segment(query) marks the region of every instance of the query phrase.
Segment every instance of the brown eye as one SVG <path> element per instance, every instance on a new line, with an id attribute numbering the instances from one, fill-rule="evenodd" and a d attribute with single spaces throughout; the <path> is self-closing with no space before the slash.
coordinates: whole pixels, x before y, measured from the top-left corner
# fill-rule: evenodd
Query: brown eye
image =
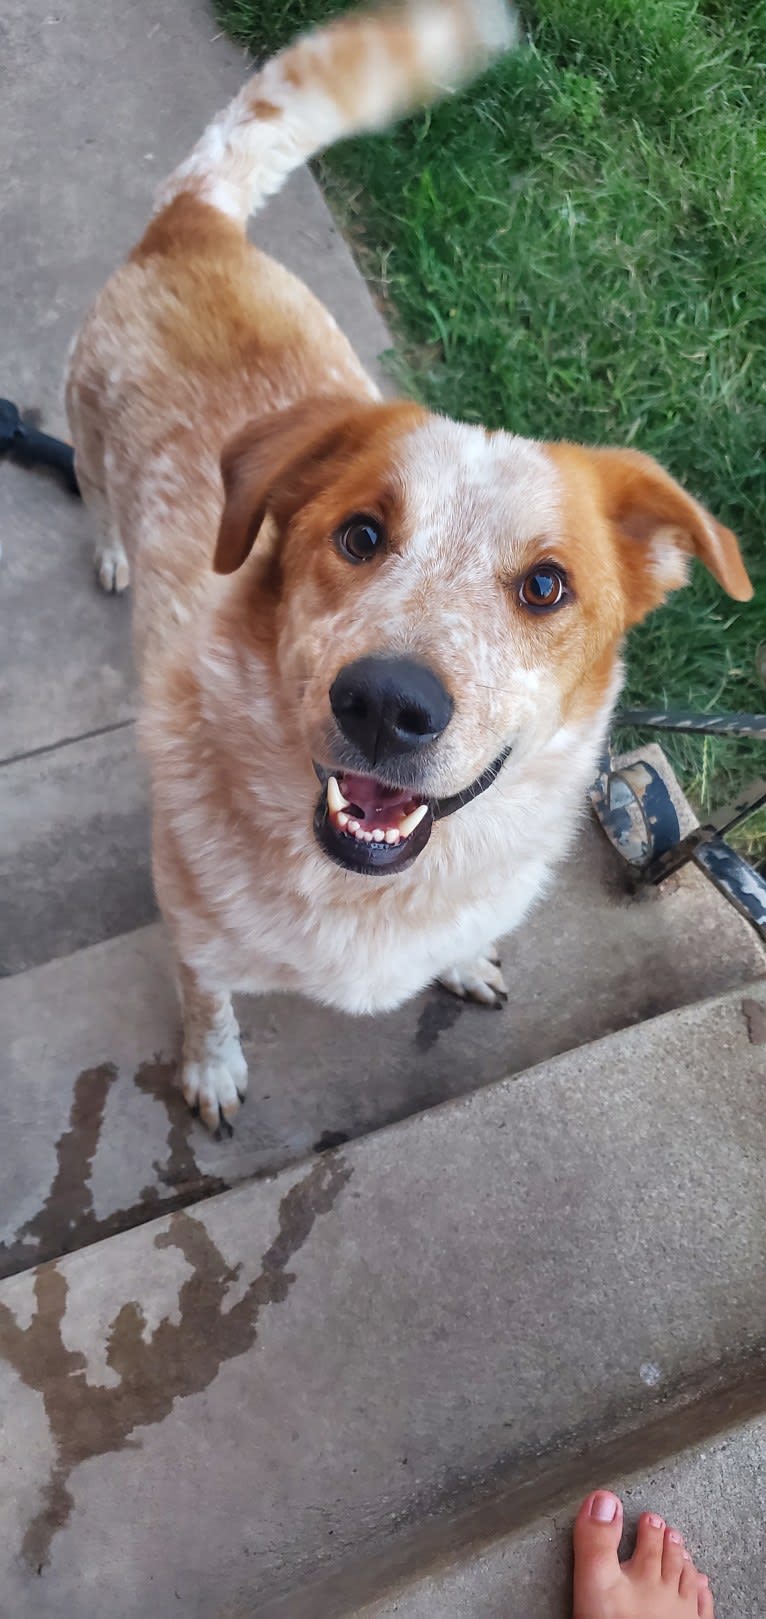
<path id="1" fill-rule="evenodd" d="M 561 604 L 568 594 L 566 576 L 562 570 L 552 565 L 542 564 L 525 576 L 519 587 L 519 599 L 524 606 L 534 611 L 541 612 L 553 609 Z"/>
<path id="2" fill-rule="evenodd" d="M 337 541 L 339 548 L 352 562 L 359 563 L 368 562 L 382 550 L 385 538 L 385 532 L 381 523 L 375 518 L 364 515 L 356 515 L 345 522 L 337 534 Z"/>

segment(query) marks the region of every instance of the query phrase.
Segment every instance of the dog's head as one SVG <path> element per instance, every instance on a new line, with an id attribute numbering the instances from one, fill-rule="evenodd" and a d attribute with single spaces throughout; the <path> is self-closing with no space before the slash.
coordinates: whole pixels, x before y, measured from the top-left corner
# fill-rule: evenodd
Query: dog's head
<path id="1" fill-rule="evenodd" d="M 226 498 L 215 558 L 216 571 L 230 574 L 243 564 L 262 533 L 252 579 L 254 610 L 270 614 L 282 716 L 300 737 L 321 784 L 313 827 L 320 844 L 333 859 L 360 873 L 393 873 L 410 863 L 426 845 L 435 819 L 458 810 L 492 784 L 500 772 L 545 746 L 562 727 L 602 724 L 623 634 L 685 581 L 690 557 L 697 555 L 731 596 L 745 601 L 752 593 L 735 539 L 650 458 L 637 452 L 539 443 L 434 417 L 412 403 L 370 404 L 328 398 L 311 400 L 245 428 L 227 448 L 222 462 Z"/>

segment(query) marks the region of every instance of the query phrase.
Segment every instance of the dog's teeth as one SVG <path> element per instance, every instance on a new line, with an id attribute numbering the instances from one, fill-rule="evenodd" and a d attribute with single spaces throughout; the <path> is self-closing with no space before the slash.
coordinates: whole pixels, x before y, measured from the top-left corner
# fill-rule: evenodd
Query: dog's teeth
<path id="1" fill-rule="evenodd" d="M 420 824 L 428 812 L 428 808 L 427 804 L 422 804 L 404 818 L 399 824 L 399 831 L 402 837 L 407 837 L 413 833 Z"/>
<path id="2" fill-rule="evenodd" d="M 346 829 L 349 833 L 356 834 L 360 829 L 360 825 L 359 821 L 352 818 L 349 818 Z"/>
<path id="3" fill-rule="evenodd" d="M 378 828 L 373 831 L 372 835 L 373 841 L 379 843 L 385 841 L 385 834 L 384 829 Z"/>
<path id="4" fill-rule="evenodd" d="M 333 776 L 329 776 L 327 784 L 327 800 L 328 808 L 331 814 L 336 814 L 348 808 L 348 802 L 342 794 L 337 779 Z"/>
<path id="5" fill-rule="evenodd" d="M 397 844 L 400 840 L 400 831 L 393 829 L 389 829 L 385 834 L 385 842 L 389 845 Z"/>
<path id="6" fill-rule="evenodd" d="M 348 825 L 349 819 L 348 815 L 341 811 L 335 814 L 334 818 L 336 826 L 341 830 L 345 830 Z"/>
<path id="7" fill-rule="evenodd" d="M 363 832 L 362 835 L 364 842 L 370 845 L 373 841 L 373 833 L 369 832 Z"/>

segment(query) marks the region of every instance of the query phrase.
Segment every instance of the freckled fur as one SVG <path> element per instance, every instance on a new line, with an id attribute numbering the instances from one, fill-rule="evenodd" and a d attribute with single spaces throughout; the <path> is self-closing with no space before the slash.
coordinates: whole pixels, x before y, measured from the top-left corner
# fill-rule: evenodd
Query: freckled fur
<path id="1" fill-rule="evenodd" d="M 647 459 L 530 441 L 436 418 L 408 402 L 384 404 L 334 320 L 299 281 L 245 241 L 243 221 L 303 158 L 335 135 L 374 125 L 474 65 L 502 33 L 500 0 L 414 1 L 404 12 L 342 21 L 267 65 L 213 124 L 163 189 L 160 211 L 89 313 L 70 359 L 67 399 L 81 488 L 100 530 L 97 564 L 105 587 L 123 589 L 132 568 L 136 654 L 142 682 L 141 738 L 152 773 L 154 870 L 158 899 L 176 945 L 185 1030 L 184 1092 L 210 1126 L 235 1111 L 246 1080 L 229 998 L 231 990 L 296 990 L 357 1014 L 392 1008 L 441 974 L 457 989 L 492 990 L 487 942 L 518 924 L 572 839 L 621 677 L 619 647 L 625 629 L 679 582 L 695 549 L 734 595 L 748 588 L 733 538 Z M 410 868 L 378 881 L 340 870 L 317 847 L 311 829 L 318 788 L 311 761 L 333 764 L 329 687 L 342 664 L 376 650 L 409 654 L 433 665 L 455 698 L 455 715 L 436 751 L 427 792 L 444 797 L 469 785 L 509 743 L 513 756 L 490 791 L 435 827 L 430 842 Z M 332 531 L 353 510 L 377 514 L 388 530 L 388 552 L 369 566 L 354 569 L 337 553 Z M 547 560 L 568 570 L 575 599 L 558 613 L 534 618 L 519 605 L 518 584 L 527 569 Z"/>

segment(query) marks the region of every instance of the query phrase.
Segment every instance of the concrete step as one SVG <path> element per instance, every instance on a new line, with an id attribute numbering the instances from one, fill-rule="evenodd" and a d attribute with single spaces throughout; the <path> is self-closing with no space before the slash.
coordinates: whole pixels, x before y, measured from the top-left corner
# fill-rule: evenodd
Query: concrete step
<path id="1" fill-rule="evenodd" d="M 127 598 L 107 598 L 97 587 L 92 567 L 93 537 L 82 503 L 48 477 L 0 460 L 3 556 L 0 568 L 0 643 L 3 649 L 0 679 L 0 762 L 17 758 L 131 719 L 134 711 L 134 682 L 131 668 L 129 604 Z M 0 370 L 5 394 L 13 394 L 15 371 L 12 354 Z"/>
<path id="2" fill-rule="evenodd" d="M 763 1288 L 766 990 L 762 987 L 670 1013 L 337 1150 L 0 1283 L 6 1446 L 0 1488 L 0 1610 L 20 1616 L 132 1619 L 170 1615 L 319 1619 L 357 1611 L 465 1539 L 473 1525 L 532 1523 L 558 1496 L 664 1459 L 766 1409 Z M 762 1578 L 737 1590 L 732 1557 L 729 1613 L 752 1619 L 762 1612 Z M 538 1589 L 560 1591 L 560 1548 L 537 1573 Z M 712 1568 L 715 1549 L 707 1525 L 694 1551 Z"/>
<path id="3" fill-rule="evenodd" d="M 175 1085 L 179 1027 L 167 944 L 160 926 L 148 927 L 8 978 L 0 986 L 0 1022 L 5 1036 L 0 1063 L 0 1134 L 16 1143 L 0 1206 L 0 1272 L 24 1268 L 255 1174 L 270 1173 L 330 1143 L 352 1139 L 647 1017 L 759 979 L 766 959 L 754 933 L 694 870 L 660 896 L 637 902 L 625 897 L 619 862 L 594 824 L 589 824 L 552 897 L 502 949 L 511 998 L 501 1012 L 464 1004 L 435 987 L 393 1015 L 355 1020 L 292 996 L 242 1000 L 237 1007 L 251 1069 L 251 1092 L 230 1141 L 214 1142 L 188 1114 Z M 112 926 L 151 907 L 148 867 L 139 856 L 144 820 L 130 793 L 132 735 L 126 730 L 27 761 L 4 774 L 14 785 L 14 817 L 5 821 L 17 845 L 5 878 L 8 960 Z M 117 800 L 123 815 L 106 815 L 103 804 Z"/>
<path id="4" fill-rule="evenodd" d="M 146 785 L 136 751 L 134 726 L 129 721 L 6 764 L 0 771 L 0 885 L 3 895 L 0 929 L 0 976 L 19 972 L 41 960 L 69 954 L 88 944 L 139 928 L 156 918 L 156 908 L 151 880 L 149 816 Z"/>
<path id="5" fill-rule="evenodd" d="M 694 1559 L 709 1578 L 721 1619 L 761 1619 L 766 1546 L 763 1505 L 766 1482 L 766 1417 L 739 1424 L 718 1437 L 623 1478 L 591 1475 L 586 1489 L 601 1481 L 617 1491 L 625 1503 L 626 1532 L 621 1549 L 623 1559 L 632 1551 L 636 1521 L 643 1510 L 655 1510 L 681 1529 Z M 433 1569 L 359 1611 L 359 1619 L 471 1619 L 569 1619 L 571 1612 L 571 1526 L 583 1492 L 566 1495 L 566 1481 L 556 1500 L 531 1522 L 523 1522 L 523 1510 L 515 1532 L 506 1532 L 514 1513 L 507 1500 L 475 1525 L 476 1543 L 452 1549 Z M 482 1545 L 481 1537 L 504 1516 L 506 1533 Z"/>

